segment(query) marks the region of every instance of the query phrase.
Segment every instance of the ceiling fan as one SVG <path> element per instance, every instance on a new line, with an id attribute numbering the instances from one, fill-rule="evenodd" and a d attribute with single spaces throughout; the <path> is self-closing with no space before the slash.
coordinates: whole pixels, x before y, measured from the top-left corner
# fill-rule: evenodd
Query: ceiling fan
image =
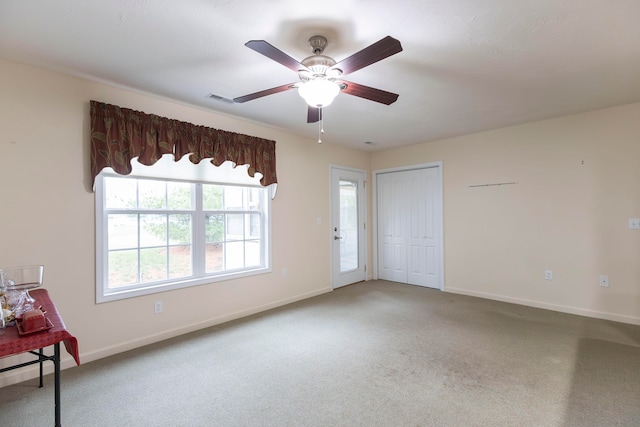
<path id="1" fill-rule="evenodd" d="M 296 88 L 308 104 L 308 110 L 307 123 L 319 122 L 322 118 L 322 108 L 328 106 L 340 92 L 388 105 L 396 101 L 399 95 L 393 93 L 344 80 L 342 77 L 402 51 L 401 43 L 397 40 L 388 36 L 337 63 L 333 58 L 322 54 L 328 42 L 325 37 L 318 35 L 312 37 L 308 40 L 314 54 L 299 62 L 264 40 L 251 40 L 244 45 L 249 48 L 283 65 L 297 73 L 300 81 L 275 87 L 232 99 L 237 103 L 242 103 L 266 96 Z"/>

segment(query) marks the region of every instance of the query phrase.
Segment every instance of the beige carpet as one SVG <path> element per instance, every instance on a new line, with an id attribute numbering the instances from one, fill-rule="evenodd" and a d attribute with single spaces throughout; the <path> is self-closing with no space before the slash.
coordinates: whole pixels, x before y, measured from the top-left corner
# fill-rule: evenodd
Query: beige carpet
<path id="1" fill-rule="evenodd" d="M 110 426 L 561 426 L 640 426 L 640 327 L 586 318 L 381 281 L 371 281 L 350 286 L 305 301 L 63 371 L 62 420 L 65 427 Z M 36 380 L 0 389 L 0 426 L 47 426 L 53 424 L 53 377 L 47 376 L 45 389 L 38 389 Z"/>

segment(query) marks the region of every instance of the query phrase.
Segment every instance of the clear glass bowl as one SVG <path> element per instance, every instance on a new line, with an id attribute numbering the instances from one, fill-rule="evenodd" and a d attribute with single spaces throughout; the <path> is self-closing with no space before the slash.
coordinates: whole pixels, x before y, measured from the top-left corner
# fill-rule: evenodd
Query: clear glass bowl
<path id="1" fill-rule="evenodd" d="M 29 266 L 25 266 L 9 268 L 0 268 L 0 287 L 4 287 L 11 290 L 27 290 L 36 288 L 42 285 L 44 266 L 40 265 L 33 265 Z"/>
<path id="2" fill-rule="evenodd" d="M 36 288 L 42 285 L 44 267 L 41 265 L 31 265 L 18 267 L 0 269 L 0 292 L 3 296 L 2 309 L 2 316 L 6 322 L 20 318 L 22 314 L 33 309 L 35 301 L 29 293 L 29 290 Z"/>

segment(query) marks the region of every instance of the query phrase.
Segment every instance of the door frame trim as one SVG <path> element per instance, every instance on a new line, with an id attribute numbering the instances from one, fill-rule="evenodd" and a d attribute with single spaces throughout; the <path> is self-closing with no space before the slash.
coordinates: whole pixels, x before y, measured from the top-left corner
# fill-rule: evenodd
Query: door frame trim
<path id="1" fill-rule="evenodd" d="M 379 174 L 408 171 L 418 169 L 437 168 L 438 172 L 439 187 L 438 188 L 440 201 L 438 211 L 438 218 L 436 222 L 439 228 L 440 233 L 438 245 L 438 249 L 440 252 L 440 267 L 439 290 L 444 291 L 445 276 L 444 265 L 444 223 L 443 214 L 444 208 L 443 179 L 443 162 L 439 161 L 384 169 L 380 169 L 372 171 L 371 176 L 372 180 L 370 189 L 372 196 L 372 236 L 373 243 L 372 247 L 373 253 L 373 280 L 379 279 L 378 270 L 378 226 L 377 203 L 378 190 L 377 187 L 377 178 Z"/>
<path id="2" fill-rule="evenodd" d="M 334 269 L 340 267 L 334 265 L 334 256 L 333 233 L 332 229 L 333 225 L 333 210 L 334 206 L 332 182 L 334 169 L 337 169 L 364 174 L 364 187 L 362 193 L 363 218 L 365 227 L 363 234 L 363 246 L 362 244 L 363 256 L 364 280 L 370 280 L 371 273 L 367 267 L 369 265 L 368 254 L 368 244 L 369 240 L 368 225 L 368 198 L 367 196 L 369 171 L 362 169 L 352 167 L 348 167 L 335 164 L 329 164 L 329 186 L 330 194 L 329 229 L 330 254 L 331 282 L 331 288 L 336 289 L 334 281 L 335 273 Z"/>

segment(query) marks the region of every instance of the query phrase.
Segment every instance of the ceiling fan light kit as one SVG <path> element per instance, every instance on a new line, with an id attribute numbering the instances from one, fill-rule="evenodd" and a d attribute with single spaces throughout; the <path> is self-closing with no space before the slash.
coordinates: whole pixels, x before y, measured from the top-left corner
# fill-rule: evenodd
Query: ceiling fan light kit
<path id="1" fill-rule="evenodd" d="M 328 106 L 333 101 L 340 91 L 340 87 L 335 80 L 342 74 L 341 70 L 333 68 L 336 64 L 335 60 L 322 54 L 327 43 L 327 39 L 322 36 L 313 36 L 308 40 L 314 54 L 304 59 L 301 63 L 307 69 L 300 70 L 298 74 L 302 84 L 298 84 L 298 93 L 307 103 L 310 107 L 321 108 Z"/>
<path id="2" fill-rule="evenodd" d="M 306 101 L 309 106 L 319 108 L 323 108 L 331 104 L 340 91 L 339 85 L 333 81 L 323 78 L 317 78 L 301 84 L 298 88 L 299 95 Z"/>
<path id="3" fill-rule="evenodd" d="M 402 51 L 402 47 L 399 41 L 389 36 L 386 37 L 339 62 L 323 54 L 328 41 L 325 37 L 317 35 L 309 38 L 309 44 L 312 49 L 312 55 L 299 62 L 273 46 L 264 40 L 251 40 L 244 45 L 249 48 L 283 65 L 297 73 L 300 81 L 283 85 L 236 98 L 233 102 L 240 103 L 292 89 L 297 87 L 299 95 L 308 103 L 308 123 L 320 122 L 320 133 L 322 133 L 322 108 L 330 105 L 340 92 L 388 105 L 398 100 L 397 94 L 342 80 L 342 76 L 351 73 Z"/>

